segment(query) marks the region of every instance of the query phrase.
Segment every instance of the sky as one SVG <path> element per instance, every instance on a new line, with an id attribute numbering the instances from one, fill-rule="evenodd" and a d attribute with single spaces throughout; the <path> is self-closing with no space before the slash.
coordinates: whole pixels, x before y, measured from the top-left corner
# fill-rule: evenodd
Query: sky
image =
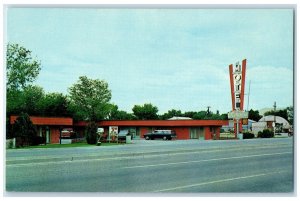
<path id="1" fill-rule="evenodd" d="M 78 81 L 79 76 L 86 76 L 93 79 L 99 79 L 107 81 L 112 92 L 112 103 L 118 105 L 119 109 L 131 112 L 134 105 L 141 105 L 145 103 L 150 103 L 158 107 L 160 114 L 172 109 L 187 111 L 197 111 L 206 110 L 209 105 L 212 112 L 228 113 L 231 109 L 231 98 L 228 65 L 247 59 L 245 95 L 245 108 L 257 110 L 265 108 L 271 108 L 276 100 L 277 107 L 284 108 L 293 105 L 293 78 L 294 74 L 293 59 L 294 32 L 293 25 L 294 14 L 292 9 L 118 9 L 84 8 L 25 8 L 7 7 L 6 12 L 6 20 L 5 43 L 17 43 L 32 51 L 34 57 L 41 61 L 42 68 L 35 84 L 44 88 L 45 92 L 60 92 L 68 95 L 68 88 Z M 248 98 L 250 81 L 251 79 L 249 102 Z"/>

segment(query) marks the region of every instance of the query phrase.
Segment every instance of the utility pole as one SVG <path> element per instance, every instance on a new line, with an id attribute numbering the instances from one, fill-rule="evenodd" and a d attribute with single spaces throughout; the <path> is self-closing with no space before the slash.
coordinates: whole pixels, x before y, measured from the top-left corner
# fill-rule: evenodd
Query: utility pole
<path id="1" fill-rule="evenodd" d="M 209 107 L 210 108 L 212 107 L 208 106 L 207 106 L 207 115 L 211 114 L 210 113 Z"/>
<path id="2" fill-rule="evenodd" d="M 273 106 L 274 108 L 274 121 L 273 125 L 274 131 L 274 138 L 275 136 L 276 121 L 276 101 L 275 101 Z"/>

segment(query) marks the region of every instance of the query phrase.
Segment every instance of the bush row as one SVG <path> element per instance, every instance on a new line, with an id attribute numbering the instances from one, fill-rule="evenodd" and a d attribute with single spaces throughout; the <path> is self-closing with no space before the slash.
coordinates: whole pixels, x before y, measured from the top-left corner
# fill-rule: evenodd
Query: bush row
<path id="1" fill-rule="evenodd" d="M 257 137 L 260 138 L 270 138 L 274 137 L 274 132 L 268 129 L 264 129 L 263 131 L 259 131 Z M 252 133 L 248 132 L 244 132 L 243 135 L 243 139 L 251 139 L 255 137 L 256 136 Z"/>
<path id="2" fill-rule="evenodd" d="M 258 136 L 256 137 L 263 138 L 270 138 L 274 137 L 274 132 L 268 129 L 263 130 L 262 132 L 260 131 L 258 132 Z"/>
<path id="3" fill-rule="evenodd" d="M 244 132 L 243 135 L 243 139 L 251 139 L 255 137 L 253 133 L 248 132 Z"/>

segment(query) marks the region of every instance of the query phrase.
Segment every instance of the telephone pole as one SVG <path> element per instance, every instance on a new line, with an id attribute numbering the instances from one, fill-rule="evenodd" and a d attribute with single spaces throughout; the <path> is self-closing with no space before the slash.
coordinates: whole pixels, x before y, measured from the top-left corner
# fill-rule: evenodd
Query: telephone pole
<path id="1" fill-rule="evenodd" d="M 211 114 L 210 113 L 210 110 L 208 110 L 212 107 L 208 106 L 207 107 L 207 115 Z"/>
<path id="2" fill-rule="evenodd" d="M 273 125 L 274 131 L 274 138 L 275 136 L 276 121 L 276 101 L 275 101 L 273 106 L 274 108 L 274 121 Z"/>

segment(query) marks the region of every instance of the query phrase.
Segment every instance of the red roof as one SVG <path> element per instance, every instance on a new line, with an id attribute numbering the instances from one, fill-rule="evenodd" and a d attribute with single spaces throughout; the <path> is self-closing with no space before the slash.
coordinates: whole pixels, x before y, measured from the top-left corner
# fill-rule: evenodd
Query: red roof
<path id="1" fill-rule="evenodd" d="M 101 121 L 97 124 L 100 126 L 219 126 L 228 125 L 228 121 L 226 120 L 104 120 L 106 121 Z M 88 123 L 82 121 L 74 123 L 74 126 L 84 126 Z"/>
<path id="2" fill-rule="evenodd" d="M 159 126 L 163 127 L 165 126 L 169 127 L 180 126 L 219 126 L 228 125 L 228 120 L 105 120 L 103 121 L 98 122 L 99 127 L 100 126 L 150 126 L 148 127 L 155 126 Z M 74 122 L 74 125 L 73 123 L 73 119 L 71 118 L 57 117 L 35 117 L 31 116 L 30 118 L 34 125 L 48 125 L 71 126 L 85 126 L 89 123 L 85 121 Z M 13 125 L 18 116 L 11 116 L 10 119 L 10 123 Z"/>
<path id="3" fill-rule="evenodd" d="M 30 118 L 33 124 L 36 125 L 51 125 L 68 126 L 72 126 L 73 124 L 73 120 L 72 118 L 58 117 L 36 117 L 30 116 Z M 18 117 L 19 116 L 11 116 L 10 119 L 10 123 L 13 124 Z"/>

